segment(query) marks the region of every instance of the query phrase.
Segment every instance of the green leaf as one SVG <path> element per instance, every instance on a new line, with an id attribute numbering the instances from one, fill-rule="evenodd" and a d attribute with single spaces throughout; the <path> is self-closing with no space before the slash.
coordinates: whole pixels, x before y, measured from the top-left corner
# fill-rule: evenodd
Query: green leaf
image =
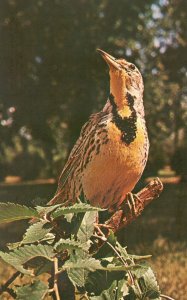
<path id="1" fill-rule="evenodd" d="M 90 238 L 93 234 L 94 230 L 94 224 L 98 215 L 97 212 L 96 212 L 91 211 L 86 213 L 85 214 L 79 229 L 77 233 L 77 238 L 83 243 L 84 243 L 88 242 Z"/>
<path id="2" fill-rule="evenodd" d="M 94 272 L 90 272 L 86 281 L 85 287 L 88 293 L 92 294 L 93 292 L 95 296 L 99 296 L 104 290 L 108 290 L 112 284 L 115 280 L 120 280 L 124 279 L 124 272 L 109 272 L 101 270 L 97 270 Z"/>
<path id="3" fill-rule="evenodd" d="M 28 300 L 29 297 L 29 300 L 40 300 L 44 299 L 44 298 L 48 291 L 48 287 L 41 281 L 35 281 L 34 283 L 28 284 L 21 287 L 17 287 L 16 290 L 17 295 L 16 299 L 19 300 Z"/>
<path id="4" fill-rule="evenodd" d="M 75 256 L 71 256 L 71 259 L 66 262 L 63 267 L 63 269 L 66 269 L 68 274 L 69 278 L 73 284 L 73 285 L 82 287 L 84 286 L 89 273 L 95 271 L 96 269 L 101 267 L 100 263 L 99 261 L 92 258 L 79 259 L 77 260 Z"/>
<path id="5" fill-rule="evenodd" d="M 126 284 L 124 280 L 119 280 L 121 281 L 114 280 L 109 289 L 103 291 L 100 295 L 96 296 L 92 296 L 91 295 L 90 300 L 111 300 L 122 299 L 124 292 L 123 293 L 124 284 Z"/>
<path id="6" fill-rule="evenodd" d="M 84 259 L 79 259 L 76 261 L 69 260 L 63 265 L 63 269 L 84 269 L 88 270 L 92 272 L 98 269 L 102 269 L 102 267 L 99 260 L 94 259 L 96 258 L 89 257 Z"/>
<path id="7" fill-rule="evenodd" d="M 145 296 L 145 297 L 149 297 L 149 299 L 155 299 L 159 298 L 160 294 L 160 290 L 154 273 L 152 269 L 149 267 L 146 272 L 145 272 L 143 276 L 144 284 L 143 288 Z"/>
<path id="8" fill-rule="evenodd" d="M 68 276 L 73 285 L 76 286 L 82 287 L 84 286 L 89 273 L 89 271 L 84 269 L 71 269 L 67 271 Z"/>
<path id="9" fill-rule="evenodd" d="M 68 261 L 63 267 L 63 269 L 68 269 L 72 268 L 77 269 L 86 269 L 90 271 L 100 270 L 110 272 L 126 272 L 134 269 L 137 266 L 128 266 L 130 267 L 122 266 L 118 266 L 111 264 L 106 267 L 103 267 L 100 262 L 100 261 L 90 257 L 91 258 L 86 257 L 88 258 L 80 259 L 76 262 Z"/>
<path id="10" fill-rule="evenodd" d="M 17 204 L 11 203 L 0 203 L 0 223 L 5 223 L 14 221 L 18 220 L 34 218 L 39 218 L 39 214 L 38 213 L 35 209 Z"/>
<path id="11" fill-rule="evenodd" d="M 108 242 L 114 246 L 116 245 L 117 239 L 113 231 L 110 229 L 109 231 L 109 235 L 107 239 Z"/>
<path id="12" fill-rule="evenodd" d="M 56 249 L 59 253 L 60 252 L 66 249 L 71 250 L 85 250 L 83 251 L 87 250 L 87 247 L 85 247 L 85 244 L 81 244 L 80 242 L 70 239 L 61 239 L 54 245 L 55 251 Z"/>
<path id="13" fill-rule="evenodd" d="M 43 257 L 49 260 L 54 256 L 53 247 L 49 245 L 44 245 L 38 244 L 40 245 L 26 245 L 8 253 L 7 253 L 0 251 L 0 257 L 6 262 L 14 267 L 19 271 L 25 274 L 32 275 L 32 271 L 28 270 L 23 267 L 24 264 L 30 260 L 36 257 Z"/>
<path id="14" fill-rule="evenodd" d="M 51 274 L 51 270 L 52 270 L 54 265 L 53 261 L 51 261 L 44 259 L 41 258 L 38 265 L 36 264 L 34 267 L 34 275 L 37 276 L 38 276 L 44 273 L 48 273 Z"/>
<path id="15" fill-rule="evenodd" d="M 31 225 L 27 230 L 22 241 L 21 242 L 22 244 L 33 243 L 40 240 L 44 239 L 48 233 L 52 230 L 52 225 L 48 222 L 43 220 Z"/>
<path id="16" fill-rule="evenodd" d="M 149 269 L 149 265 L 147 263 L 141 262 L 143 263 L 139 263 L 137 268 L 132 269 L 131 271 L 138 279 L 144 276 L 144 275 L 147 271 Z"/>
<path id="17" fill-rule="evenodd" d="M 73 205 L 68 207 L 62 207 L 58 208 L 53 212 L 51 214 L 52 218 L 55 218 L 53 219 L 60 217 L 60 216 L 72 213 L 78 214 L 79 213 L 89 212 L 98 211 L 103 211 L 104 209 L 99 208 L 91 206 L 91 205 L 83 203 L 77 203 Z"/>

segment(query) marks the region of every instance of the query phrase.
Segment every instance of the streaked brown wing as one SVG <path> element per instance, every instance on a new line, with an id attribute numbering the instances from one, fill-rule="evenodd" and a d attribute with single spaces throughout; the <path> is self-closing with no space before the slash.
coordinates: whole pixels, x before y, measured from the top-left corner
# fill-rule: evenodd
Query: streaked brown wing
<path id="1" fill-rule="evenodd" d="M 80 164 L 84 158 L 83 156 L 84 154 L 84 150 L 86 146 L 89 142 L 89 138 L 95 134 L 96 130 L 97 127 L 99 123 L 102 123 L 107 121 L 107 113 L 102 111 L 101 112 L 94 114 L 91 115 L 89 119 L 82 128 L 80 135 L 80 136 L 74 146 L 70 153 L 68 160 L 65 165 L 59 178 L 57 191 L 54 197 L 49 203 L 50 204 L 54 204 L 56 199 L 66 184 L 68 180 L 74 172 L 75 168 L 77 168 Z"/>

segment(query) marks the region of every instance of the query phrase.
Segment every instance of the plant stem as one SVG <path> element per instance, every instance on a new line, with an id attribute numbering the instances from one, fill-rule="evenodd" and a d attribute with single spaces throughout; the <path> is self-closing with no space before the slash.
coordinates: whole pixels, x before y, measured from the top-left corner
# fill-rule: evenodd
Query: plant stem
<path id="1" fill-rule="evenodd" d="M 113 250 L 120 259 L 125 266 L 128 267 L 129 267 L 128 263 L 123 258 L 113 245 L 109 242 L 108 242 L 106 237 L 102 231 L 100 229 L 100 233 L 103 235 L 101 237 L 95 234 L 94 236 L 97 238 L 99 238 L 104 241 L 105 240 L 106 242 Z M 134 278 L 131 272 L 129 271 L 127 271 L 128 274 L 132 283 L 132 284 L 136 285 L 137 288 L 140 295 L 141 297 L 142 292 L 139 285 L 138 281 L 135 279 Z"/>
<path id="2" fill-rule="evenodd" d="M 60 297 L 58 289 L 58 259 L 56 258 L 54 258 L 54 284 L 53 289 L 55 293 L 56 299 L 57 300 L 61 300 Z"/>
<path id="3" fill-rule="evenodd" d="M 175 299 L 166 295 L 162 294 L 159 296 L 164 299 L 171 300 L 175 300 Z"/>
<path id="4" fill-rule="evenodd" d="M 10 289 L 8 288 L 11 283 L 21 274 L 19 271 L 15 272 L 5 283 L 6 284 L 3 284 L 0 288 L 0 296 L 3 292 L 7 291 L 12 297 L 16 295 L 15 294 L 12 289 Z"/>
<path id="5" fill-rule="evenodd" d="M 140 297 L 142 293 L 142 292 L 139 285 L 138 281 L 135 279 L 134 279 L 133 275 L 130 271 L 126 272 L 128 273 L 131 280 L 132 284 L 136 285 L 137 288 L 139 292 Z M 129 266 L 128 264 L 118 252 L 112 244 L 107 241 L 106 243 L 110 246 L 121 260 L 123 264 L 127 267 Z"/>
<path id="6" fill-rule="evenodd" d="M 14 290 L 10 288 L 6 288 L 6 292 L 10 294 L 10 297 L 11 295 L 13 299 L 16 299 L 17 296 Z"/>

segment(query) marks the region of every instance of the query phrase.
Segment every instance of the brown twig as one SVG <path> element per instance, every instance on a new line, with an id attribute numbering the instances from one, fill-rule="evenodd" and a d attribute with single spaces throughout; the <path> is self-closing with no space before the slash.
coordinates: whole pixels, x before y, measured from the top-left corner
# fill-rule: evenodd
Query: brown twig
<path id="1" fill-rule="evenodd" d="M 14 281 L 21 273 L 18 271 L 14 273 L 1 287 L 0 285 L 0 295 L 4 292 L 8 292 L 14 299 L 16 296 L 15 292 L 11 289 L 9 287 L 10 284 L 14 282 Z"/>
<path id="2" fill-rule="evenodd" d="M 56 300 L 60 300 L 60 297 L 58 287 L 58 258 L 54 258 L 54 284 L 53 289 L 55 293 L 56 299 Z"/>
<path id="3" fill-rule="evenodd" d="M 99 227 L 100 227 L 104 229 L 106 238 L 108 237 L 110 232 L 109 229 L 111 229 L 114 233 L 118 231 L 118 230 L 127 226 L 139 216 L 147 205 L 155 199 L 158 198 L 161 193 L 163 189 L 163 185 L 159 178 L 155 178 L 145 187 L 136 194 L 127 195 L 127 196 L 124 200 L 124 201 L 117 211 L 104 223 L 106 224 L 97 224 L 96 229 L 97 232 Z M 101 246 L 105 243 L 104 241 L 100 240 L 97 244 L 93 244 L 91 248 L 91 252 L 97 252 Z"/>

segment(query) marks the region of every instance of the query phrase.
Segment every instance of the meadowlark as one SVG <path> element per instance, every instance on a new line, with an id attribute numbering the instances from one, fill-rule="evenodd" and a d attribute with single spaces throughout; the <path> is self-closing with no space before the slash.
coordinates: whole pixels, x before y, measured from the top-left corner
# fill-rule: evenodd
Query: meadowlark
<path id="1" fill-rule="evenodd" d="M 148 155 L 149 144 L 144 115 L 143 96 L 143 91 L 144 87 L 142 77 L 139 71 L 135 65 L 123 59 L 117 59 L 102 50 L 98 49 L 98 51 L 109 66 L 110 82 L 110 94 L 104 108 L 99 112 L 91 115 L 88 121 L 83 127 L 79 137 L 70 154 L 59 179 L 58 188 L 56 194 L 49 204 L 64 203 L 66 206 L 69 202 L 74 203 L 82 193 L 91 205 L 112 210 L 119 206 L 124 200 L 127 194 L 131 192 L 140 178 L 146 164 Z"/>

